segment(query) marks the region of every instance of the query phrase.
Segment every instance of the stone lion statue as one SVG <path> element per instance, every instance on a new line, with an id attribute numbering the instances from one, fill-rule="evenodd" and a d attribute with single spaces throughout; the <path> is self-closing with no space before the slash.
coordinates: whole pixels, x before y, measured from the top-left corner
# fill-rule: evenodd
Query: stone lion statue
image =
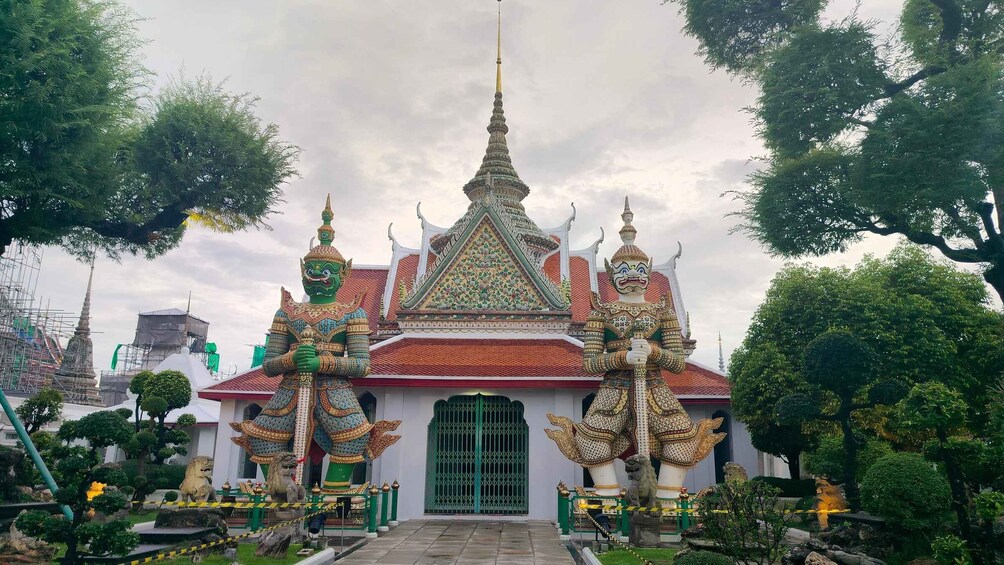
<path id="1" fill-rule="evenodd" d="M 841 487 L 833 484 L 825 477 L 816 477 L 815 481 L 816 487 L 816 498 L 813 509 L 817 511 L 817 517 L 819 522 L 820 528 L 824 530 L 828 528 L 828 519 L 829 515 L 828 511 L 839 510 L 844 510 L 849 507 Z"/>
<path id="2" fill-rule="evenodd" d="M 732 483 L 743 483 L 748 481 L 748 475 L 744 467 L 737 463 L 731 462 L 727 462 L 723 467 L 725 479 L 725 482 Z"/>
<path id="3" fill-rule="evenodd" d="M 304 486 L 295 483 L 296 470 L 298 463 L 296 456 L 290 452 L 279 452 L 274 455 L 269 466 L 266 482 L 267 491 L 271 495 L 274 502 L 300 502 L 306 499 Z"/>
<path id="4" fill-rule="evenodd" d="M 184 479 L 179 488 L 181 502 L 201 502 L 216 501 L 216 494 L 211 482 L 214 463 L 213 458 L 206 456 L 197 456 L 192 459 L 187 466 Z"/>

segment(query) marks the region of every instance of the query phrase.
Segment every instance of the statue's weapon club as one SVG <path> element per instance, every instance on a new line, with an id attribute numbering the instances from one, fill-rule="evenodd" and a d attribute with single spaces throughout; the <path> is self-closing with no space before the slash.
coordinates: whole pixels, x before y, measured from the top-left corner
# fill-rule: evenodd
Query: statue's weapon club
<path id="1" fill-rule="evenodd" d="M 315 374 L 311 372 L 298 371 L 298 387 L 297 406 L 294 433 L 294 442 L 293 451 L 297 458 L 296 479 L 297 484 L 303 484 L 303 472 L 304 462 L 306 458 L 308 445 L 310 438 L 307 437 L 313 401 L 312 384 Z M 316 331 L 308 324 L 300 336 L 299 346 L 313 345 L 316 337 Z"/>
<path id="2" fill-rule="evenodd" d="M 635 433 L 637 453 L 647 458 L 650 454 L 648 422 L 647 389 L 647 358 L 634 364 L 635 405 L 636 427 Z M 632 330 L 632 337 L 636 339 L 644 339 L 644 328 L 636 321 Z"/>

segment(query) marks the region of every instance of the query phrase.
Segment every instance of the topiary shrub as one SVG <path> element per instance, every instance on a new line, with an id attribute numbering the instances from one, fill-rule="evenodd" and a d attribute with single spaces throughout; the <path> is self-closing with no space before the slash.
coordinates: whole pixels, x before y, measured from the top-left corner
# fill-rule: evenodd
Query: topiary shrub
<path id="1" fill-rule="evenodd" d="M 731 559 L 725 555 L 709 551 L 700 550 L 696 551 L 689 551 L 674 557 L 673 561 L 674 565 L 732 565 L 733 563 Z"/>
<path id="2" fill-rule="evenodd" d="M 166 502 L 176 502 L 179 497 L 178 491 L 169 491 L 164 494 L 163 500 Z"/>
<path id="3" fill-rule="evenodd" d="M 915 453 L 894 453 L 881 458 L 867 471 L 861 486 L 861 500 L 864 509 L 885 519 L 890 530 L 918 534 L 929 534 L 935 531 L 947 521 L 951 502 L 948 481 L 936 471 L 932 464 Z"/>
<path id="4" fill-rule="evenodd" d="M 844 475 L 845 460 L 846 456 L 842 438 L 835 436 L 825 436 L 814 451 L 805 453 L 803 459 L 806 471 L 813 476 L 826 477 L 832 481 L 841 481 Z M 857 455 L 857 466 L 856 479 L 860 482 L 870 467 L 880 458 L 893 452 L 891 446 L 883 441 L 875 440 L 864 442 Z"/>

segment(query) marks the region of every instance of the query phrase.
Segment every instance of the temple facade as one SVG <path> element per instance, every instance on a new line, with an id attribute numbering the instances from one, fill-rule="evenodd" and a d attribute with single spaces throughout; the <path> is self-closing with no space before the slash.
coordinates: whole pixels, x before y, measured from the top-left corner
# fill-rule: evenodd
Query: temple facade
<path id="1" fill-rule="evenodd" d="M 353 482 L 400 483 L 399 517 L 403 519 L 441 515 L 505 515 L 533 519 L 555 519 L 555 484 L 592 486 L 588 472 L 565 458 L 545 433 L 548 413 L 580 421 L 594 397 L 602 376 L 584 372 L 582 334 L 595 295 L 604 302 L 616 300 L 616 294 L 596 252 L 603 236 L 587 248 L 574 249 L 569 244 L 575 209 L 561 225 L 541 228 L 528 215 L 523 203 L 531 191 L 513 167 L 508 149 L 499 70 L 486 152 L 476 173 L 462 188 L 471 203 L 452 226 L 434 226 L 417 210 L 422 236 L 415 246 L 402 245 L 387 228 L 391 246 L 388 266 L 355 266 L 336 296 L 341 304 L 361 300 L 371 330 L 371 373 L 351 381 L 368 420 L 400 420 L 401 441 L 387 449 L 377 460 L 357 464 Z M 764 473 L 769 460 L 753 448 L 746 429 L 731 417 L 729 384 L 723 371 L 688 360 L 682 373 L 663 372 L 664 379 L 693 420 L 722 417 L 720 429 L 729 435 L 687 475 L 685 486 L 693 492 L 723 479 L 722 468 L 729 460 L 743 465 L 751 476 Z M 235 433 L 228 424 L 253 419 L 277 390 L 280 379 L 267 377 L 260 367 L 200 390 L 200 398 L 220 401 L 220 424 L 216 441 L 214 484 L 262 478 L 261 470 L 231 438 Z M 665 296 L 681 322 L 684 351 L 688 358 L 698 344 L 690 337 L 689 317 L 676 273 L 679 254 L 648 240 L 645 247 L 671 259 L 653 267 L 646 299 L 657 302 Z M 321 481 L 327 461 L 306 470 L 304 481 L 309 485 Z"/>

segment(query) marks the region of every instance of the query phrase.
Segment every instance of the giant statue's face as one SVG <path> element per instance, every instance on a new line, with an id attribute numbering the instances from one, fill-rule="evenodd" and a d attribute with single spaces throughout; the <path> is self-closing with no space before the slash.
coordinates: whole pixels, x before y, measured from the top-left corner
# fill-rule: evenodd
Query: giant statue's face
<path id="1" fill-rule="evenodd" d="M 636 260 L 626 260 L 611 265 L 611 280 L 616 291 L 622 295 L 644 295 L 649 283 L 649 276 L 650 266 L 648 262 Z"/>
<path id="2" fill-rule="evenodd" d="M 303 289 L 309 297 L 334 297 L 342 282 L 342 266 L 337 262 L 322 260 L 311 260 L 301 263 Z"/>

